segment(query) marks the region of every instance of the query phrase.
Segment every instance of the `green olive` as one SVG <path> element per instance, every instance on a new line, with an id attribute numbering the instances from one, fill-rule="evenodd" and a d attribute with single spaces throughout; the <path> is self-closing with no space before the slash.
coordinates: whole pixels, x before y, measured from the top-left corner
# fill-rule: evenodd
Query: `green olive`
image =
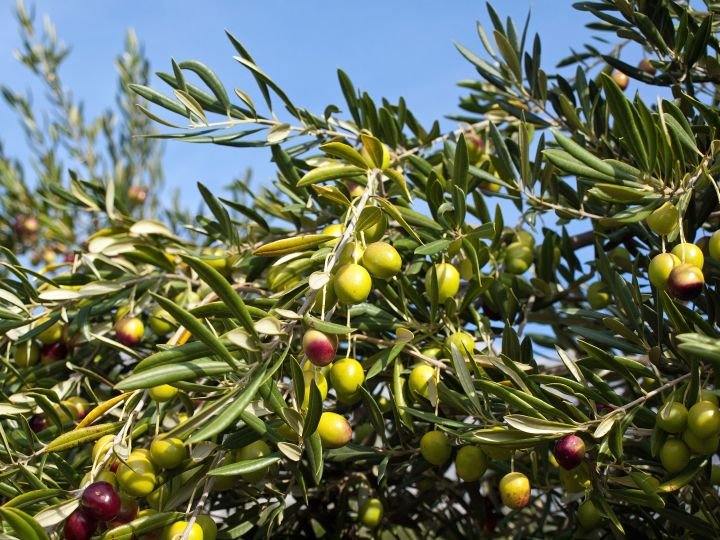
<path id="1" fill-rule="evenodd" d="M 653 286 L 660 290 L 664 290 L 666 288 L 669 277 L 673 269 L 681 264 L 680 258 L 671 253 L 662 253 L 654 256 L 648 267 L 648 274 L 649 280 Z"/>
<path id="2" fill-rule="evenodd" d="M 445 433 L 437 430 L 427 432 L 423 435 L 420 441 L 420 452 L 425 460 L 434 465 L 440 466 L 444 464 L 450 457 L 452 449 Z"/>
<path id="3" fill-rule="evenodd" d="M 454 297 L 459 290 L 460 279 L 460 275 L 457 269 L 451 263 L 441 263 L 434 266 L 436 277 L 434 284 L 437 290 L 439 302 L 443 303 L 446 299 Z M 426 274 L 426 290 L 429 291 L 433 283 L 432 276 L 433 270 L 431 267 Z"/>
<path id="4" fill-rule="evenodd" d="M 408 385 L 413 395 L 423 397 L 427 399 L 429 398 L 429 390 L 430 382 L 433 378 L 435 374 L 435 370 L 430 366 L 425 364 L 415 366 L 411 371 L 408 380 Z"/>
<path id="5" fill-rule="evenodd" d="M 359 510 L 359 518 L 361 523 L 367 527 L 373 529 L 379 526 L 383 518 L 384 512 L 384 508 L 380 499 L 376 498 L 370 498 L 363 503 Z"/>
<path id="6" fill-rule="evenodd" d="M 680 259 L 681 263 L 685 263 L 690 264 L 702 270 L 704 263 L 704 256 L 701 249 L 696 245 L 688 243 L 677 244 L 670 252 Z"/>
<path id="7" fill-rule="evenodd" d="M 593 309 L 598 310 L 607 307 L 610 303 L 610 295 L 607 286 L 602 282 L 595 282 L 588 287 L 587 296 L 588 302 Z"/>
<path id="8" fill-rule="evenodd" d="M 656 425 L 660 428 L 669 433 L 681 433 L 685 428 L 687 424 L 688 414 L 688 410 L 682 403 L 676 402 L 667 402 L 659 409 L 656 418 Z"/>
<path id="9" fill-rule="evenodd" d="M 690 456 L 690 452 L 687 446 L 682 440 L 676 439 L 668 439 L 661 448 L 659 454 L 661 463 L 666 470 L 671 473 L 677 473 L 685 469 L 689 462 Z"/>
<path id="10" fill-rule="evenodd" d="M 488 465 L 488 460 L 486 454 L 479 447 L 468 445 L 460 448 L 456 454 L 455 465 L 458 477 L 467 482 L 471 482 L 479 480 L 483 475 L 487 469 Z"/>
<path id="11" fill-rule="evenodd" d="M 372 287 L 372 281 L 369 273 L 364 267 L 354 263 L 350 263 L 340 267 L 335 275 L 333 282 L 334 291 L 339 301 L 345 304 L 357 304 L 365 301 L 369 295 Z"/>
<path id="12" fill-rule="evenodd" d="M 399 254 L 395 248 L 386 242 L 375 242 L 368 245 L 367 246 L 362 256 L 362 264 L 369 272 L 374 277 L 380 279 L 389 279 L 396 275 L 402 268 L 402 260 Z"/>
<path id="13" fill-rule="evenodd" d="M 720 432 L 720 411 L 717 405 L 709 401 L 699 401 L 690 408 L 688 412 L 687 429 L 697 437 L 703 439 L 716 435 Z"/>
<path id="14" fill-rule="evenodd" d="M 666 236 L 675 231 L 678 226 L 679 220 L 679 213 L 676 207 L 671 202 L 667 201 L 664 204 L 652 212 L 646 220 L 648 227 L 656 234 Z"/>
<path id="15" fill-rule="evenodd" d="M 180 465 L 186 457 L 186 449 L 181 439 L 169 437 L 171 438 L 157 438 L 152 441 L 150 448 L 150 455 L 153 463 L 163 468 L 171 469 Z"/>

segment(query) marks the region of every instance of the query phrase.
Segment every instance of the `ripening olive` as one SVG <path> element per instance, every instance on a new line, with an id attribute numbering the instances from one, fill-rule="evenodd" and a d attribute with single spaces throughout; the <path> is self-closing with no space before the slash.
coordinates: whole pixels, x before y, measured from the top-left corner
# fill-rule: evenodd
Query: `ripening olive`
<path id="1" fill-rule="evenodd" d="M 116 475 L 120 486 L 124 492 L 136 497 L 143 497 L 150 494 L 155 489 L 156 478 L 155 469 L 150 460 L 141 456 L 133 456 L 131 455 L 126 462 L 119 466 Z"/>
<path id="2" fill-rule="evenodd" d="M 328 389 L 328 385 L 325 375 L 319 370 L 304 370 L 303 373 L 305 389 L 304 396 L 301 406 L 302 409 L 307 409 L 309 405 L 311 382 L 314 380 L 317 387 L 320 393 L 321 399 L 323 400 L 327 397 Z"/>
<path id="3" fill-rule="evenodd" d="M 700 268 L 686 263 L 675 267 L 671 272 L 667 284 L 668 291 L 676 298 L 683 300 L 692 300 L 702 293 L 704 285 L 704 277 Z"/>
<path id="4" fill-rule="evenodd" d="M 185 529 L 189 526 L 189 521 L 178 521 L 166 528 L 162 540 L 180 540 L 183 536 Z M 193 523 L 186 540 L 204 540 L 202 527 L 197 523 Z"/>
<path id="5" fill-rule="evenodd" d="M 139 318 L 126 316 L 119 320 L 115 325 L 115 331 L 117 340 L 124 345 L 131 348 L 136 346 L 141 342 L 144 335 L 144 326 L 142 322 Z"/>
<path id="6" fill-rule="evenodd" d="M 654 76 L 657 71 L 656 67 L 652 64 L 651 60 L 647 58 L 643 58 L 638 65 L 638 69 L 643 72 L 649 75 Z"/>
<path id="7" fill-rule="evenodd" d="M 682 439 L 691 451 L 697 454 L 704 455 L 711 455 L 717 452 L 720 444 L 720 438 L 717 434 L 702 438 L 696 435 L 688 429 L 683 434 Z"/>
<path id="8" fill-rule="evenodd" d="M 387 217 L 383 211 L 380 215 L 380 219 L 376 223 L 360 232 L 366 244 L 370 244 L 378 241 L 382 238 L 384 234 L 387 229 Z"/>
<path id="9" fill-rule="evenodd" d="M 530 497 L 530 484 L 527 476 L 519 472 L 512 472 L 504 475 L 499 484 L 501 499 L 504 505 L 512 509 L 520 509 L 524 507 L 529 503 Z"/>
<path id="10" fill-rule="evenodd" d="M 463 357 L 468 353 L 473 353 L 475 346 L 475 342 L 473 336 L 468 333 L 463 331 L 455 332 L 446 338 L 444 344 L 446 350 L 450 355 L 452 352 L 452 345 L 455 345 Z"/>
<path id="11" fill-rule="evenodd" d="M 42 331 L 36 337 L 42 344 L 46 345 L 58 342 L 62 339 L 63 331 L 63 326 L 59 320 L 53 323 Z M 50 320 L 47 316 L 35 322 L 35 326 L 38 327 Z"/>
<path id="12" fill-rule="evenodd" d="M 203 534 L 202 540 L 215 540 L 217 535 L 217 525 L 213 519 L 208 515 L 202 514 L 197 516 L 196 523 L 201 527 Z"/>
<path id="13" fill-rule="evenodd" d="M 705 389 L 701 389 L 700 394 L 700 401 L 710 401 L 716 405 L 720 405 L 720 401 L 717 394 L 711 390 Z"/>
<path id="14" fill-rule="evenodd" d="M 338 340 L 336 335 L 330 334 L 325 334 L 316 330 L 309 330 L 304 333 L 302 343 L 303 351 L 309 359 L 311 363 L 319 367 L 325 366 L 331 363 L 335 358 L 338 345 Z"/>
<path id="15" fill-rule="evenodd" d="M 98 459 L 102 459 L 107 452 L 112 448 L 113 441 L 116 436 L 111 434 L 103 436 L 95 442 L 91 454 L 93 461 Z"/>
<path id="16" fill-rule="evenodd" d="M 317 431 L 320 436 L 323 447 L 332 449 L 344 446 L 352 439 L 352 429 L 348 421 L 342 415 L 332 412 L 327 411 L 322 413 L 320 420 L 318 424 Z"/>
<path id="17" fill-rule="evenodd" d="M 267 456 L 271 453 L 271 449 L 265 441 L 261 440 L 257 440 L 250 444 L 243 447 L 236 451 L 235 458 L 239 461 L 258 459 Z M 254 471 L 247 472 L 241 475 L 245 480 L 251 483 L 256 483 L 263 479 L 269 471 L 270 467 L 266 466 Z"/>
<path id="18" fill-rule="evenodd" d="M 621 90 L 625 90 L 629 84 L 629 80 L 628 76 L 624 73 L 618 70 L 613 70 L 611 77 L 620 88 Z"/>
<path id="19" fill-rule="evenodd" d="M 335 239 L 329 240 L 323 243 L 322 246 L 331 247 L 337 245 L 341 236 L 342 236 L 345 230 L 345 226 L 341 224 L 332 224 L 327 226 L 322 230 L 322 234 L 331 235 L 335 237 Z"/>
<path id="20" fill-rule="evenodd" d="M 505 268 L 507 272 L 514 274 L 522 274 L 529 268 L 533 258 L 533 250 L 527 245 L 520 242 L 514 242 L 507 247 L 504 258 Z"/>

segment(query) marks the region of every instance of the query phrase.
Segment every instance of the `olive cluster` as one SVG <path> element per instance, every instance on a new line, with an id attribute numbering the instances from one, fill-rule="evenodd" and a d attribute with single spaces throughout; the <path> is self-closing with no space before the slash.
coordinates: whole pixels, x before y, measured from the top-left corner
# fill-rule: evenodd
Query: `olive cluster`
<path id="1" fill-rule="evenodd" d="M 679 401 L 668 401 L 661 406 L 656 415 L 656 426 L 668 435 L 659 452 L 660 461 L 665 469 L 671 473 L 678 473 L 686 468 L 690 460 L 692 454 L 703 456 L 710 456 L 716 453 L 720 444 L 720 411 L 718 407 L 718 396 L 706 390 L 702 390 L 699 400 L 688 409 Z"/>

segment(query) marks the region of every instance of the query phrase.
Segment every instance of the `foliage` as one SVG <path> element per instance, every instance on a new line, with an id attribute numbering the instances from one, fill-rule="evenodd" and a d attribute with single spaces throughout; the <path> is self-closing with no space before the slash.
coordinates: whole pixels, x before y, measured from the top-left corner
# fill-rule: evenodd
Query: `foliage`
<path id="1" fill-rule="evenodd" d="M 597 19 L 588 27 L 618 41 L 605 52 L 587 44 L 550 72 L 543 67 L 541 41 L 487 7 L 492 28 L 477 27 L 484 54 L 457 45 L 480 78 L 464 82 L 457 130 L 442 134 L 439 122 L 423 127 L 401 98 L 395 103 L 360 92 L 342 70 L 337 73 L 345 103 L 316 114 L 294 103 L 229 32 L 238 63 L 254 77 L 257 90 L 228 90 L 208 66 L 197 61 L 171 62 L 171 71 L 158 74 L 169 94 L 149 85 L 146 64 L 132 37 L 121 67 L 120 126 L 113 128 L 110 114 L 88 123 L 59 80 L 58 67 L 68 51 L 54 41 L 33 41 L 32 19 L 19 10 L 26 38 L 20 59 L 47 82 L 56 115 L 41 128 L 27 99 L 5 88 L 5 97 L 21 114 L 35 160 L 38 189 L 34 195 L 16 161 L 2 157 L 3 258 L 0 282 L 1 420 L 0 512 L 6 530 L 20 536 L 26 525 L 41 539 L 75 508 L 79 487 L 115 459 L 126 461 L 129 448 L 147 447 L 158 432 L 182 439 L 190 452 L 179 470 L 165 471 L 156 479 L 170 494 L 157 515 L 132 522 L 161 527 L 186 512 L 190 522 L 208 511 L 221 522 L 221 537 L 373 535 L 354 518 L 367 498 L 378 497 L 384 504 L 383 537 L 571 537 L 577 532 L 579 504 L 588 499 L 603 519 L 590 537 L 714 537 L 720 522 L 709 453 L 696 453 L 677 471 L 670 473 L 659 452 L 671 435 L 655 425 L 656 412 L 669 400 L 690 406 L 715 394 L 719 356 L 717 259 L 706 252 L 702 293 L 688 303 L 648 283 L 650 258 L 679 244 L 699 243 L 718 227 L 718 44 L 713 2 L 700 12 L 675 1 L 602 0 L 574 5 Z M 160 139 L 235 147 L 266 146 L 278 171 L 272 185 L 256 191 L 237 181 L 234 195 L 219 197 L 198 185 L 209 212 L 194 219 L 176 208 L 163 211 L 166 224 L 156 219 Z M 354 304 L 335 304 L 336 270 L 355 260 L 377 229 L 402 258 L 402 270 L 390 279 L 374 279 L 369 297 Z M 319 373 L 333 375 L 306 362 L 301 338 L 308 328 L 340 337 L 339 355 L 359 359 L 365 373 L 361 389 L 348 396 L 333 389 L 323 401 Z M 450 463 L 431 465 L 419 452 L 421 437 L 431 429 L 445 433 L 453 448 L 477 444 L 488 457 L 488 470 L 478 482 L 459 482 Z M 19 352 L 59 321 L 67 354 L 61 361 L 21 362 Z M 340 448 L 324 449 L 317 428 L 323 411 L 337 411 L 350 421 L 354 439 Z M 510 470 L 526 474 L 533 492 L 527 507 L 504 509 L 497 485 Z M 566 434 L 581 435 L 588 452 L 582 467 L 566 472 L 550 457 L 554 443 Z M 116 318 L 137 316 L 151 326 L 159 305 L 172 332 L 145 332 L 137 346 L 114 329 Z M 74 247 L 75 256 L 37 269 L 15 255 L 46 242 Z M 671 98 L 647 103 L 637 94 L 628 98 L 612 76 L 614 68 L 640 83 L 666 89 Z M 645 220 L 668 201 L 676 207 L 678 224 L 660 237 Z M 408 386 L 415 365 L 431 366 L 426 398 Z M 650 61 L 637 68 L 621 59 L 629 42 L 641 44 Z M 460 292 L 451 293 L 440 263 L 451 263 L 461 271 Z M 69 396 L 81 396 L 92 404 L 82 420 L 67 408 Z M 145 391 L 168 383 L 180 392 L 163 403 Z M 38 216 L 42 233 L 18 229 L 18 216 Z M 115 441 L 93 462 L 92 443 L 108 433 Z M 262 439 L 271 451 L 247 458 L 246 447 Z M 132 185 L 148 186 L 148 201 L 129 200 Z M 59 158 L 61 148 L 76 167 L 66 177 Z M 96 148 L 101 133 L 111 149 L 100 157 Z M 474 347 L 456 335 L 460 331 L 470 334 Z M 156 133 L 147 118 L 170 130 Z M 316 375 L 307 385 L 304 368 Z"/>

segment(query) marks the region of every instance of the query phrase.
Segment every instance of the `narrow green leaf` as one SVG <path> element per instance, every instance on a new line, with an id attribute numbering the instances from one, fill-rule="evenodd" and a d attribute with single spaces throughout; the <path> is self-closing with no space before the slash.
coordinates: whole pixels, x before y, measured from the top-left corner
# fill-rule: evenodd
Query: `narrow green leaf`
<path id="1" fill-rule="evenodd" d="M 297 183 L 297 187 L 305 187 L 313 184 L 330 180 L 352 177 L 365 174 L 365 170 L 353 165 L 333 164 L 330 164 L 312 169 L 301 178 Z"/>
<path id="2" fill-rule="evenodd" d="M 306 439 L 313 435 L 316 431 L 318 425 L 322 414 L 322 397 L 320 392 L 314 379 L 311 382 L 309 390 L 308 410 L 303 424 L 302 437 Z"/>
<path id="3" fill-rule="evenodd" d="M 271 88 L 284 103 L 289 111 L 294 117 L 299 118 L 300 116 L 296 108 L 282 89 L 252 61 L 242 57 L 234 57 L 234 59 L 250 70 L 255 78 Z M 272 104 L 268 103 L 269 107 Z"/>
<path id="4" fill-rule="evenodd" d="M 360 385 L 359 391 L 360 391 L 363 403 L 368 411 L 369 412 L 370 420 L 377 434 L 378 434 L 386 445 L 388 441 L 383 418 L 382 413 L 377 403 L 371 393 L 367 389 Z"/>
<path id="5" fill-rule="evenodd" d="M 91 442 L 105 435 L 115 434 L 122 424 L 121 422 L 100 424 L 94 426 L 78 429 L 62 434 L 46 445 L 43 451 L 47 453 L 59 452 Z"/>
<path id="6" fill-rule="evenodd" d="M 422 244 L 423 242 L 416 232 L 407 222 L 404 218 L 399 209 L 388 200 L 382 197 L 377 197 L 377 201 L 383 206 L 388 214 L 400 224 L 402 228 L 418 242 Z"/>
<path id="7" fill-rule="evenodd" d="M 223 232 L 223 236 L 230 242 L 234 244 L 238 244 L 238 235 L 227 210 L 207 188 L 202 183 L 198 182 L 197 186 L 204 200 L 210 209 L 221 228 Z"/>
<path id="8" fill-rule="evenodd" d="M 445 251 L 452 241 L 448 239 L 440 239 L 418 247 L 414 251 L 415 254 L 424 256 L 431 255 Z"/>
<path id="9" fill-rule="evenodd" d="M 189 331 L 198 339 L 204 343 L 233 369 L 238 367 L 237 361 L 230 353 L 226 347 L 216 336 L 188 311 L 178 305 L 174 302 L 160 295 L 151 292 L 150 293 L 158 304 L 170 313 L 170 315 Z"/>
<path id="10" fill-rule="evenodd" d="M 178 89 L 174 89 L 174 93 L 177 99 L 193 114 L 198 118 L 206 125 L 208 124 L 207 118 L 203 109 L 201 105 L 188 93 Z"/>
<path id="11" fill-rule="evenodd" d="M 170 364 L 154 367 L 125 377 L 116 385 L 116 389 L 126 391 L 145 389 L 164 384 L 170 384 L 181 381 L 193 381 L 203 377 L 211 377 L 225 374 L 234 370 L 227 363 L 207 360 L 195 360 L 185 363 Z"/>
<path id="12" fill-rule="evenodd" d="M 347 74 L 339 68 L 337 74 L 339 83 L 347 104 L 350 113 L 357 126 L 362 126 L 361 115 L 358 106 L 358 101 L 355 88 Z"/>
<path id="13" fill-rule="evenodd" d="M 280 456 L 269 456 L 259 458 L 239 461 L 210 470 L 207 474 L 211 476 L 235 476 L 242 475 L 256 471 L 265 470 L 281 460 Z"/>
<path id="14" fill-rule="evenodd" d="M 181 255 L 183 261 L 196 271 L 200 277 L 217 295 L 240 322 L 244 329 L 252 336 L 257 338 L 257 333 L 254 327 L 254 322 L 249 312 L 245 303 L 237 291 L 235 291 L 227 280 L 215 269 L 203 261 L 197 258 L 184 255 Z"/>
<path id="15" fill-rule="evenodd" d="M 519 414 L 506 415 L 504 419 L 507 424 L 521 432 L 533 434 L 553 434 L 557 435 L 575 433 L 580 430 L 578 426 L 545 420 L 543 420 Z"/>
<path id="16" fill-rule="evenodd" d="M 320 150 L 336 158 L 343 159 L 353 165 L 362 169 L 367 169 L 368 166 L 361 154 L 353 147 L 347 144 L 339 142 L 330 142 L 320 146 Z"/>
<path id="17" fill-rule="evenodd" d="M 253 374 L 249 383 L 235 399 L 225 408 L 219 411 L 217 416 L 192 433 L 188 439 L 188 442 L 195 443 L 212 438 L 222 432 L 235 422 L 240 415 L 247 407 L 254 398 L 257 392 L 264 380 L 266 372 L 265 368 L 261 368 L 259 371 Z"/>
<path id="18" fill-rule="evenodd" d="M 478 396 L 466 363 L 467 351 L 460 351 L 456 345 L 452 342 L 451 347 L 451 353 L 453 365 L 455 369 L 455 373 L 459 380 L 465 394 L 470 400 L 476 413 L 480 414 L 482 410 Z M 471 357 L 469 361 L 473 361 Z"/>
<path id="19" fill-rule="evenodd" d="M 27 514 L 15 508 L 0 507 L 0 518 L 11 527 L 16 538 L 24 540 L 46 540 L 49 538 L 47 534 L 33 518 Z"/>
<path id="20" fill-rule="evenodd" d="M 215 73 L 210 68 L 197 61 L 191 60 L 189 61 L 184 61 L 179 64 L 179 68 L 190 70 L 197 74 L 200 78 L 208 87 L 226 110 L 229 111 L 230 107 L 230 102 L 226 91 L 222 83 Z"/>
<path id="21" fill-rule="evenodd" d="M 327 334 L 336 334 L 341 335 L 346 334 L 350 334 L 356 331 L 356 328 L 339 324 L 324 320 L 321 320 L 307 313 L 304 317 L 304 322 L 307 327 L 314 329 Z"/>
<path id="22" fill-rule="evenodd" d="M 315 484 L 318 486 L 322 478 L 324 462 L 321 439 L 319 433 L 315 432 L 307 439 L 307 443 L 305 448 L 310 468 Z"/>
<path id="23" fill-rule="evenodd" d="M 186 109 L 171 99 L 150 87 L 136 84 L 128 85 L 130 89 L 142 97 L 155 104 L 185 117 L 186 113 Z"/>
<path id="24" fill-rule="evenodd" d="M 501 54 L 514 76 L 517 82 L 522 82 L 522 71 L 519 58 L 516 52 L 511 45 L 507 37 L 496 30 L 493 34 L 494 34 L 495 41 Z"/>
<path id="25" fill-rule="evenodd" d="M 327 241 L 335 239 L 335 236 L 327 234 L 302 234 L 293 237 L 274 241 L 263 245 L 259 247 L 255 250 L 255 254 L 261 256 L 275 257 L 306 250 L 313 248 Z"/>
<path id="26" fill-rule="evenodd" d="M 649 164 L 649 160 L 645 146 L 636 119 L 639 116 L 637 112 L 614 80 L 607 73 L 601 73 L 601 78 L 610 110 L 614 118 L 614 129 L 623 137 L 623 141 L 641 166 L 643 170 L 648 171 Z"/>

